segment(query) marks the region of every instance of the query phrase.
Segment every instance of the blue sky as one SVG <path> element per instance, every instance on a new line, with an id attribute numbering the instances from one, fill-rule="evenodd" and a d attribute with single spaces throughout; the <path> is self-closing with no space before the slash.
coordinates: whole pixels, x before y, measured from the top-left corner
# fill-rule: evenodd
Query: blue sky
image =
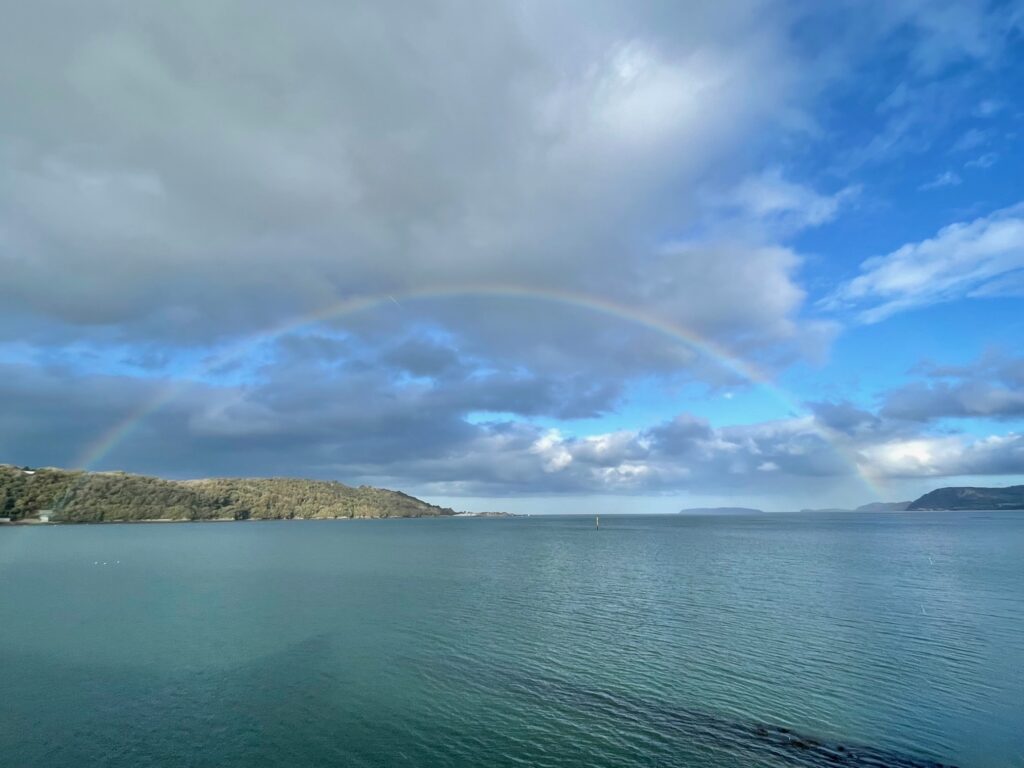
<path id="1" fill-rule="evenodd" d="M 1024 102 L 1024 5 L 1019 2 L 912 0 L 815 3 L 732 0 L 710 6 L 677 3 L 345 4 L 179 3 L 173 7 L 39 2 L 14 9 L 0 38 L 0 462 L 130 470 L 170 476 L 295 475 L 386 485 L 465 509 L 659 511 L 713 503 L 788 509 L 907 499 L 941 485 L 1024 483 Z"/>

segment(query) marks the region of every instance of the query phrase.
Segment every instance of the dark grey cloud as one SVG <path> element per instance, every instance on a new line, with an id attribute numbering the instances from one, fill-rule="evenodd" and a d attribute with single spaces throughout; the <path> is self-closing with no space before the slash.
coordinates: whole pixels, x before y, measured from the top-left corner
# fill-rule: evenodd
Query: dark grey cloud
<path id="1" fill-rule="evenodd" d="M 921 424 L 910 424 L 903 420 L 890 418 L 884 413 L 871 411 L 857 406 L 848 400 L 806 402 L 806 406 L 813 416 L 815 420 L 828 434 L 853 446 L 875 443 L 891 439 L 912 436 L 921 432 Z"/>
<path id="2" fill-rule="evenodd" d="M 439 343 L 429 338 L 418 337 L 405 340 L 386 351 L 381 360 L 412 376 L 436 376 L 448 373 L 455 369 L 465 368 L 458 352 L 449 345 Z"/>
<path id="3" fill-rule="evenodd" d="M 289 358 L 271 375 L 243 386 L 193 385 L 170 399 L 162 396 L 169 382 L 76 374 L 64 368 L 43 370 L 28 366 L 6 366 L 0 379 L 0 396 L 8 406 L 0 412 L 0 460 L 34 464 L 72 464 L 89 453 L 88 446 L 131 413 L 149 411 L 92 466 L 165 473 L 181 477 L 214 474 L 297 475 L 338 478 L 351 482 L 382 482 L 412 490 L 459 495 L 473 494 L 656 493 L 715 487 L 725 476 L 738 488 L 758 489 L 782 483 L 781 477 L 820 477 L 850 472 L 827 457 L 830 449 L 807 421 L 717 429 L 688 414 L 648 429 L 580 437 L 506 417 L 474 423 L 466 418 L 474 411 L 517 408 L 514 415 L 564 413 L 586 398 L 565 381 L 559 390 L 548 382 L 520 381 L 518 393 L 509 392 L 510 383 L 476 382 L 476 376 L 396 381 L 380 368 L 319 368 L 317 373 Z M 146 408 L 158 398 L 164 403 L 157 409 Z"/>
<path id="4" fill-rule="evenodd" d="M 183 388 L 168 380 L 86 374 L 58 366 L 5 365 L 0 373 L 0 462 L 71 465 L 86 456 L 97 469 L 123 469 L 182 477 L 217 475 L 296 475 L 381 484 L 432 497 L 501 496 L 709 494 L 790 497 L 797 486 L 802 494 L 826 493 L 840 485 L 858 484 L 858 472 L 878 480 L 1024 474 L 1024 438 L 1014 433 L 984 437 L 930 433 L 898 425 L 847 404 L 816 404 L 814 416 L 719 428 L 687 413 L 645 428 L 578 436 L 532 422 L 531 417 L 570 413 L 585 396 L 586 383 L 563 382 L 560 388 L 542 380 L 480 382 L 477 372 L 458 365 L 442 368 L 446 375 L 395 379 L 386 366 L 327 364 L 314 352 L 306 360 L 286 355 L 278 366 L 266 365 L 260 378 L 241 384 L 198 383 Z M 101 455 L 89 448 L 133 413 L 146 413 Z M 179 386 L 174 397 L 167 398 L 168 386 Z M 500 410 L 488 419 L 470 416 Z"/>
<path id="5" fill-rule="evenodd" d="M 850 435 L 874 431 L 880 423 L 880 419 L 872 413 L 857 407 L 848 401 L 836 402 L 823 401 L 809 404 L 817 419 L 830 428 Z"/>
<path id="6" fill-rule="evenodd" d="M 1008 420 L 1024 418 L 1024 359 L 991 352 L 969 366 L 922 366 L 917 369 L 927 376 L 927 380 L 915 382 L 885 393 L 880 414 L 886 418 L 925 422 L 945 418 L 967 418 L 971 417 Z"/>
<path id="7" fill-rule="evenodd" d="M 649 428 L 645 434 L 654 449 L 666 455 L 683 457 L 696 451 L 713 436 L 713 432 L 707 421 L 688 414 L 683 414 L 665 423 Z"/>

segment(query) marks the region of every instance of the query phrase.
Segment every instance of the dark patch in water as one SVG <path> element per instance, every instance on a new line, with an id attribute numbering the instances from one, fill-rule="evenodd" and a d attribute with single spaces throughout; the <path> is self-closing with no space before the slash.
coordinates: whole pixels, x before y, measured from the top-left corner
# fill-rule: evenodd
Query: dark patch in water
<path id="1" fill-rule="evenodd" d="M 715 714 L 577 684 L 547 675 L 532 675 L 516 669 L 503 672 L 492 671 L 505 684 L 512 683 L 519 693 L 527 693 L 544 701 L 554 700 L 582 711 L 599 711 L 621 722 L 641 722 L 667 736 L 691 743 L 703 743 L 746 753 L 752 758 L 770 758 L 781 764 L 809 768 L 825 766 L 846 766 L 850 768 L 956 768 L 951 765 L 925 758 L 861 744 L 842 744 L 814 738 L 783 726 L 725 718 Z"/>

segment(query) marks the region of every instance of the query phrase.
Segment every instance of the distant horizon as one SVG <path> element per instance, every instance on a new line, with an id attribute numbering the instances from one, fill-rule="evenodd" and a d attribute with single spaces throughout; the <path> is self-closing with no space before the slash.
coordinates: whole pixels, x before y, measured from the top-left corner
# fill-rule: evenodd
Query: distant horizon
<path id="1" fill-rule="evenodd" d="M 786 508 L 732 504 L 670 506 L 673 500 L 669 497 L 658 498 L 660 509 L 650 510 L 650 500 L 643 500 L 646 508 L 623 512 L 623 507 L 639 501 L 628 497 L 597 496 L 589 499 L 589 509 L 577 511 L 565 511 L 559 497 L 539 497 L 529 494 L 511 495 L 471 505 L 475 508 L 468 508 L 464 498 L 456 497 L 450 499 L 422 497 L 405 489 L 376 486 L 409 494 L 435 505 L 450 508 L 459 513 L 477 514 L 492 512 L 511 513 L 517 515 L 547 515 L 592 517 L 596 515 L 676 515 L 690 513 L 698 517 L 701 510 L 730 510 L 744 508 L 763 514 L 805 514 L 836 512 L 855 512 L 860 507 L 878 503 L 910 503 L 924 494 L 913 499 L 885 500 L 873 500 L 847 507 L 802 505 L 794 508 Z M 42 465 L 36 466 L 0 461 L 0 465 L 23 469 L 28 466 L 30 472 L 46 469 L 55 469 L 65 471 L 84 471 L 146 475 L 119 469 L 81 470 Z M 270 479 L 319 480 L 294 475 L 235 475 L 234 479 Z M 225 476 L 206 475 L 175 478 L 157 475 L 151 476 L 178 482 L 217 479 L 231 479 Z M 981 486 L 935 486 L 926 492 L 948 487 L 1006 488 L 1015 484 Z M 340 482 L 347 485 L 353 485 L 340 480 L 320 480 L 324 482 Z M 560 507 L 553 511 L 550 507 Z"/>

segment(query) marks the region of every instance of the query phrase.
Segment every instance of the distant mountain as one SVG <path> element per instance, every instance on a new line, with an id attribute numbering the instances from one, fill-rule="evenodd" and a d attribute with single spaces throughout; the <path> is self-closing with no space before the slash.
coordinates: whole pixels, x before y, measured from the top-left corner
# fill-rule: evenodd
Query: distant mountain
<path id="1" fill-rule="evenodd" d="M 39 519 L 43 516 L 54 522 L 166 521 L 189 520 L 310 519 L 453 516 L 454 510 L 433 505 L 404 493 L 367 486 L 353 487 L 334 482 L 288 478 L 221 478 L 179 481 L 115 472 L 96 473 L 49 468 L 31 470 L 0 464 L 0 518 L 8 518 L 13 522 Z"/>
<path id="2" fill-rule="evenodd" d="M 828 513 L 847 512 L 851 512 L 852 510 L 845 508 L 805 508 L 800 510 L 801 513 Z"/>
<path id="3" fill-rule="evenodd" d="M 971 487 L 947 487 L 934 490 L 920 497 L 908 506 L 908 510 L 977 510 L 1024 509 L 1024 485 L 999 488 Z"/>
<path id="4" fill-rule="evenodd" d="M 874 512 L 897 511 L 903 511 L 908 509 L 913 502 L 907 501 L 900 502 L 874 502 L 858 506 L 855 511 L 862 512 Z"/>
<path id="5" fill-rule="evenodd" d="M 678 514 L 685 515 L 742 515 L 763 514 L 763 510 L 751 508 L 735 507 L 713 507 L 709 508 L 703 507 L 697 508 L 689 508 L 681 510 Z"/>

